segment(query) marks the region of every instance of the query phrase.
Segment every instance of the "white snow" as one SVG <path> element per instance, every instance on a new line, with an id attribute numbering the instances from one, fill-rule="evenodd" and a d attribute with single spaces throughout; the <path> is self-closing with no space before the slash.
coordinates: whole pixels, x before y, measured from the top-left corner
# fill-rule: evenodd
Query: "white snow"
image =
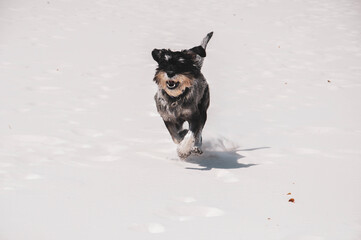
<path id="1" fill-rule="evenodd" d="M 356 0 L 313 0 L 189 1 L 141 0 L 127 1 L 105 0 L 44 0 L 40 1 L 2 0 L 0 6 L 0 240 L 127 239 L 178 239 L 361 240 L 361 2 Z M 214 31 L 203 67 L 203 73 L 210 84 L 211 98 L 208 121 L 203 132 L 204 155 L 183 161 L 177 159 L 176 148 L 155 108 L 153 97 L 157 88 L 152 80 L 156 65 L 151 56 L 152 48 L 184 49 L 196 46 L 209 31 Z"/>

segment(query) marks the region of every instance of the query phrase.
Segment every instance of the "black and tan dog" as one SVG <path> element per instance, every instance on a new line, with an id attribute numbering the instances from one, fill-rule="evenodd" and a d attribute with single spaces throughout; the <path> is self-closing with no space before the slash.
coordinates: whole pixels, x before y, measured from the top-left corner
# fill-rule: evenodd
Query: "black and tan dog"
<path id="1" fill-rule="evenodd" d="M 202 136 L 202 130 L 207 118 L 207 111 L 210 102 L 208 85 L 201 71 L 204 57 L 206 57 L 206 47 L 214 32 L 211 32 L 205 37 L 200 45 L 187 50 L 177 51 L 172 51 L 168 49 L 154 49 L 152 52 L 153 59 L 158 63 L 154 79 L 158 86 L 158 90 L 155 96 L 157 109 L 163 120 L 174 142 L 178 144 L 177 152 L 180 158 L 186 158 L 192 153 L 201 154 Z M 189 129 L 183 129 L 183 124 L 187 121 L 189 125 Z"/>

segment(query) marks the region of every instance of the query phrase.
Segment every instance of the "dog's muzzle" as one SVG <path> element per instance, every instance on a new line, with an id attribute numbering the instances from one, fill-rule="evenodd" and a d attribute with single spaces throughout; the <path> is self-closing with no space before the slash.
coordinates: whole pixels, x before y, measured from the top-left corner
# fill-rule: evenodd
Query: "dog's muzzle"
<path id="1" fill-rule="evenodd" d="M 171 90 L 177 88 L 179 86 L 179 82 L 174 82 L 176 81 L 168 80 L 170 81 L 166 81 L 167 88 Z"/>

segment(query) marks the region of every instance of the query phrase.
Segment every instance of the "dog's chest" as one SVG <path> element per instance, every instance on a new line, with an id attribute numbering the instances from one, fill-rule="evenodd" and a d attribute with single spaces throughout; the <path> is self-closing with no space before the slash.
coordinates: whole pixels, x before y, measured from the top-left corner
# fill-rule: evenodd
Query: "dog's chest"
<path id="1" fill-rule="evenodd" d="M 194 106 L 193 105 L 185 104 L 180 101 L 168 102 L 163 99 L 161 99 L 158 103 L 158 110 L 163 119 L 168 121 L 172 121 L 178 119 L 183 119 L 185 120 L 190 119 L 195 112 L 196 110 Z"/>

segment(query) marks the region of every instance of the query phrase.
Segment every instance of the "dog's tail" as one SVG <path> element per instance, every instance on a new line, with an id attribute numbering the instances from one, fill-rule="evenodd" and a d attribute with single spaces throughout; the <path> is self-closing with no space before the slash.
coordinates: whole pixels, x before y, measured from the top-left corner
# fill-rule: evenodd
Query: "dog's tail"
<path id="1" fill-rule="evenodd" d="M 213 36 L 213 32 L 209 32 L 211 33 L 208 33 L 204 39 L 202 40 L 201 45 L 202 46 L 205 51 L 207 46 L 207 45 L 209 41 L 212 37 Z"/>

